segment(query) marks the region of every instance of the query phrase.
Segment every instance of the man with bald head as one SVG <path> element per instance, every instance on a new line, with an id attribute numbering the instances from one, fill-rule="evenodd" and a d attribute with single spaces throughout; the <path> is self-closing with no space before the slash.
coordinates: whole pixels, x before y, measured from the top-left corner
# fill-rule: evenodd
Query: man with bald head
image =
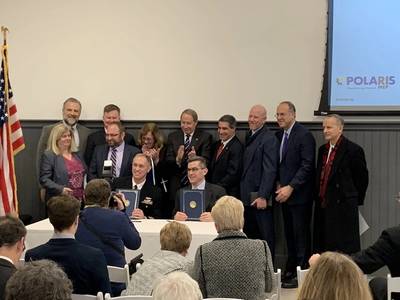
<path id="1" fill-rule="evenodd" d="M 323 131 L 324 137 L 327 142 L 319 148 L 317 164 L 316 199 L 315 204 L 314 227 L 314 252 L 337 251 L 348 254 L 356 252 L 360 250 L 359 220 L 358 206 L 363 205 L 368 183 L 368 172 L 364 152 L 360 146 L 352 142 L 342 135 L 344 124 L 343 118 L 336 114 L 332 114 L 325 117 L 323 121 Z"/>
<path id="2" fill-rule="evenodd" d="M 269 130 L 265 124 L 267 117 L 267 112 L 264 106 L 260 105 L 255 105 L 250 110 L 248 120 L 250 130 L 246 136 L 245 147 L 243 161 L 243 171 L 240 184 L 241 194 L 241 199 L 245 207 L 245 222 L 243 230 L 249 238 L 261 239 L 266 240 L 273 256 L 274 254 L 274 231 L 272 209 L 272 200 L 274 196 L 275 189 L 274 188 L 277 175 L 279 158 L 279 142 L 275 135 Z"/>

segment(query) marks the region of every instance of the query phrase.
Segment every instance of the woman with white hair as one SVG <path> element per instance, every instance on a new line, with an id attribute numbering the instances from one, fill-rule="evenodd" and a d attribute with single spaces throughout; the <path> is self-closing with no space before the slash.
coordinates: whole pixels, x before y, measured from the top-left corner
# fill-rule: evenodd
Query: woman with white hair
<path id="1" fill-rule="evenodd" d="M 156 285 L 153 294 L 153 300 L 199 300 L 203 299 L 202 295 L 197 282 L 192 279 L 188 274 L 178 271 L 170 273 L 161 279 Z"/>
<path id="2" fill-rule="evenodd" d="M 265 299 L 273 287 L 273 269 L 272 260 L 269 248 L 265 241 L 248 239 L 246 235 L 242 232 L 244 221 L 244 208 L 241 201 L 231 196 L 224 196 L 218 200 L 212 209 L 211 214 L 214 221 L 218 234 L 216 239 L 199 247 L 196 253 L 192 277 L 198 282 L 204 298 L 220 297 L 231 298 L 237 298 L 249 300 Z"/>

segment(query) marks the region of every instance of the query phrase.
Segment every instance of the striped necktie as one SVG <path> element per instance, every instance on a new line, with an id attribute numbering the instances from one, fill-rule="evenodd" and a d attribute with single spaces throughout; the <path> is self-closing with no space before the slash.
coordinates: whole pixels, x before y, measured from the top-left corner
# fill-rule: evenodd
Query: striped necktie
<path id="1" fill-rule="evenodd" d="M 112 176 L 113 178 L 117 177 L 117 151 L 116 147 L 112 147 L 111 152 L 112 169 Z"/>
<path id="2" fill-rule="evenodd" d="M 184 144 L 184 155 L 182 161 L 182 171 L 180 183 L 182 187 L 187 185 L 188 184 L 187 169 L 187 164 L 188 154 L 190 151 L 190 134 L 186 134 Z"/>

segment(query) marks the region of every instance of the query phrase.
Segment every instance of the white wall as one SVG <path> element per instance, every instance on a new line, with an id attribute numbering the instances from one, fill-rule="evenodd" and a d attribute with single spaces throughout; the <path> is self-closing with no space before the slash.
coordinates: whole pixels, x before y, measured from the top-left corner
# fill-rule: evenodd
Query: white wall
<path id="1" fill-rule="evenodd" d="M 103 105 L 113 102 L 123 109 L 123 118 L 129 120 L 176 120 L 181 110 L 188 107 L 196 109 L 201 120 L 214 120 L 225 113 L 232 113 L 240 120 L 246 120 L 249 107 L 256 103 L 262 103 L 267 107 L 269 120 L 273 118 L 276 105 L 283 99 L 290 99 L 297 105 L 299 121 L 311 121 L 319 103 L 324 64 L 327 16 L 327 1 L 319 0 L 294 1 L 290 0 L 76 0 L 0 0 L 0 24 L 9 27 L 9 47 L 10 75 L 20 119 L 60 119 L 61 102 L 71 95 L 81 100 L 84 106 L 82 119 L 100 119 Z"/>

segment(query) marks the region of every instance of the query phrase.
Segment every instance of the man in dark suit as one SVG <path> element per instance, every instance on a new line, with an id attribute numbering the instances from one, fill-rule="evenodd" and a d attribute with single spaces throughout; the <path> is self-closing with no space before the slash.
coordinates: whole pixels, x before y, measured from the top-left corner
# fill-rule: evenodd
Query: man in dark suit
<path id="1" fill-rule="evenodd" d="M 268 243 L 272 256 L 274 256 L 274 230 L 272 210 L 272 200 L 274 197 L 275 187 L 275 183 L 277 175 L 279 158 L 279 142 L 275 135 L 269 130 L 265 124 L 267 117 L 267 112 L 264 106 L 260 105 L 255 105 L 250 109 L 248 120 L 250 130 L 246 137 L 246 141 L 243 160 L 243 171 L 240 184 L 241 194 L 241 199 L 245 208 L 245 222 L 243 230 L 249 238 L 262 239 Z"/>
<path id="2" fill-rule="evenodd" d="M 188 184 L 187 167 L 187 159 L 193 156 L 200 156 L 209 161 L 210 157 L 210 149 L 212 138 L 210 134 L 197 129 L 198 119 L 197 113 L 191 109 L 185 109 L 180 115 L 181 130 L 176 131 L 169 134 L 166 147 L 166 162 L 170 168 L 169 189 L 169 204 L 167 208 L 170 215 L 174 207 L 175 196 L 176 192 L 180 187 L 184 187 Z"/>
<path id="3" fill-rule="evenodd" d="M 281 203 L 288 254 L 288 259 L 286 264 L 285 273 L 282 280 L 282 287 L 287 288 L 293 288 L 297 287 L 296 273 L 296 266 L 300 266 L 304 269 L 307 268 L 307 260 L 310 255 L 311 239 L 310 224 L 313 198 L 312 194 L 314 186 L 315 160 L 315 140 L 312 134 L 302 125 L 296 121 L 296 110 L 294 104 L 288 101 L 283 101 L 278 105 L 276 115 L 277 121 L 281 130 L 277 131 L 276 135 L 280 143 L 280 161 L 278 175 L 277 189 L 275 198 L 277 202 Z"/>
<path id="4" fill-rule="evenodd" d="M 375 243 L 366 249 L 352 255 L 350 256 L 365 274 L 371 274 L 386 265 L 389 269 L 392 277 L 400 277 L 400 225 L 384 230 L 381 235 Z M 374 299 L 379 300 L 387 300 L 387 278 L 375 277 L 369 283 Z M 392 299 L 400 299 L 400 293 L 396 293 Z"/>
<path id="5" fill-rule="evenodd" d="M 97 146 L 106 144 L 106 131 L 108 126 L 112 123 L 121 121 L 120 116 L 120 109 L 117 105 L 109 104 L 104 107 L 103 114 L 103 120 L 104 128 L 98 131 L 92 133 L 88 136 L 87 141 L 84 157 L 86 164 L 89 165 L 90 163 L 96 147 Z M 124 138 L 125 143 L 136 147 L 136 143 L 134 137 L 130 134 L 126 132 Z"/>
<path id="6" fill-rule="evenodd" d="M 51 131 L 55 125 L 63 123 L 72 130 L 74 136 L 74 140 L 78 148 L 79 152 L 82 158 L 86 147 L 87 140 L 90 133 L 90 129 L 78 123 L 81 112 L 82 107 L 80 101 L 74 98 L 69 98 L 64 101 L 62 111 L 63 116 L 63 120 L 54 124 L 43 127 L 38 143 L 37 147 L 36 160 L 36 164 L 37 174 L 39 174 L 40 159 L 41 159 L 43 153 L 46 149 L 48 145 L 47 144 Z"/>
<path id="7" fill-rule="evenodd" d="M 316 197 L 314 217 L 314 252 L 334 251 L 338 251 L 349 254 L 360 250 L 359 217 L 358 206 L 363 204 L 368 184 L 368 172 L 364 152 L 360 146 L 350 141 L 342 135 L 344 123 L 343 118 L 336 114 L 332 114 L 324 118 L 323 123 L 323 132 L 325 140 L 329 142 L 319 148 L 318 155 L 316 177 Z"/>
<path id="8" fill-rule="evenodd" d="M 384 230 L 381 235 L 375 243 L 366 249 L 359 252 L 355 253 L 350 256 L 365 274 L 370 274 L 385 266 L 387 266 L 392 277 L 400 277 L 400 225 Z M 369 283 L 374 300 L 387 300 L 387 279 L 380 277 L 374 277 Z M 318 261 L 320 254 L 313 254 L 309 261 L 311 266 Z M 393 293 L 392 297 L 397 300 L 400 299 L 400 293 Z"/>
<path id="9" fill-rule="evenodd" d="M 95 178 L 101 178 L 109 176 L 113 179 L 118 177 L 131 176 L 132 174 L 132 163 L 133 157 L 141 151 L 133 146 L 126 144 L 124 140 L 125 134 L 125 130 L 120 122 L 109 123 L 107 128 L 106 139 L 107 144 L 96 146 L 90 165 L 88 175 L 88 181 L 89 181 Z M 110 174 L 103 174 L 104 166 L 105 161 L 110 161 L 111 165 Z"/>
<path id="10" fill-rule="evenodd" d="M 15 266 L 19 261 L 21 255 L 25 249 L 24 240 L 25 242 L 26 231 L 25 227 L 22 222 L 18 219 L 8 215 L 9 216 L 1 216 L 0 219 L 0 300 L 5 299 L 5 287 L 8 280 L 16 270 Z"/>
<path id="11" fill-rule="evenodd" d="M 240 180 L 242 172 L 243 158 L 243 146 L 235 134 L 236 132 L 236 119 L 230 115 L 223 115 L 218 122 L 218 132 L 220 140 L 214 143 L 211 147 L 211 160 L 209 164 L 209 171 L 207 175 L 208 181 L 226 188 L 227 194 L 240 199 Z"/>
<path id="12" fill-rule="evenodd" d="M 211 210 L 215 203 L 218 199 L 227 194 L 224 188 L 220 186 L 206 182 L 205 177 L 208 171 L 206 164 L 206 160 L 202 157 L 197 156 L 193 156 L 188 159 L 188 163 L 187 167 L 188 177 L 190 183 L 188 186 L 184 187 L 177 191 L 175 199 L 175 211 L 174 219 L 178 221 L 184 221 L 188 219 L 187 214 L 181 211 L 182 209 L 180 206 L 181 201 L 180 200 L 182 190 L 204 190 L 204 202 L 205 212 L 202 213 L 200 217 L 200 221 L 213 221 L 211 214 Z"/>
<path id="13" fill-rule="evenodd" d="M 61 266 L 73 284 L 73 293 L 78 294 L 90 294 L 95 295 L 100 291 L 107 293 L 111 292 L 106 260 L 101 250 L 87 246 L 76 241 L 74 236 L 78 226 L 78 217 L 80 209 L 80 202 L 71 196 L 62 195 L 51 198 L 47 204 L 49 219 L 54 228 L 54 235 L 47 243 L 26 251 L 25 257 L 25 261 L 45 259 L 52 260 Z"/>
<path id="14" fill-rule="evenodd" d="M 139 207 L 133 211 L 132 215 L 135 219 L 152 218 L 162 218 L 162 213 L 161 209 L 162 201 L 162 192 L 160 188 L 151 181 L 146 179 L 148 173 L 151 169 L 151 163 L 149 157 L 141 153 L 137 153 L 133 159 L 132 166 L 132 176 L 116 178 L 112 183 L 113 189 L 135 189 L 140 191 L 139 196 Z"/>

